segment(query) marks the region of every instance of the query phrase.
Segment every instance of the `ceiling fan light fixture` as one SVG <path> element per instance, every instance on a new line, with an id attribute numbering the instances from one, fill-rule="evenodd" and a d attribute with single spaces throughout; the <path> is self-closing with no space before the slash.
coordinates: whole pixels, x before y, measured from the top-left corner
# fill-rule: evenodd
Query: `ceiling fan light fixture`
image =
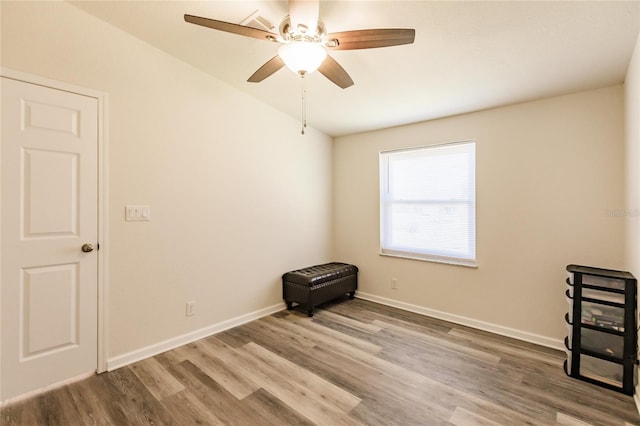
<path id="1" fill-rule="evenodd" d="M 283 45 L 278 49 L 278 54 L 289 69 L 298 74 L 308 74 L 318 69 L 327 56 L 327 51 L 322 45 L 310 42 L 299 41 L 294 41 Z"/>

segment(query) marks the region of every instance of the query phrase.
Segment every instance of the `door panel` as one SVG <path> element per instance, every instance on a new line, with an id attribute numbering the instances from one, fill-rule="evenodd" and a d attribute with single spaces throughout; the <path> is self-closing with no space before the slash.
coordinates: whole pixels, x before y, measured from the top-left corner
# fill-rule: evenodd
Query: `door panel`
<path id="1" fill-rule="evenodd" d="M 24 204 L 23 208 L 24 238 L 65 236 L 72 236 L 77 235 L 79 214 L 77 194 L 78 188 L 78 154 L 26 149 L 23 152 L 23 192 L 21 196 Z"/>
<path id="2" fill-rule="evenodd" d="M 1 77 L 2 96 L 1 162 L 0 271 L 1 352 L 0 363 L 0 401 L 97 370 L 97 252 L 84 253 L 81 248 L 84 243 L 97 244 L 97 215 L 98 193 L 97 169 L 98 129 L 98 99 Z"/>
<path id="3" fill-rule="evenodd" d="M 78 328 L 77 313 L 79 309 L 77 296 L 78 292 L 77 264 L 67 264 L 23 269 L 21 284 L 21 294 L 20 337 L 22 341 L 21 348 L 20 360 L 24 361 L 31 357 L 45 355 L 51 352 L 69 348 L 78 344 Z"/>
<path id="4" fill-rule="evenodd" d="M 75 109 L 70 109 L 64 106 L 38 103 L 31 100 L 24 100 L 21 105 L 22 109 L 23 125 L 23 130 L 27 128 L 32 128 L 70 133 L 75 136 L 79 136 L 79 117 L 80 111 Z"/>

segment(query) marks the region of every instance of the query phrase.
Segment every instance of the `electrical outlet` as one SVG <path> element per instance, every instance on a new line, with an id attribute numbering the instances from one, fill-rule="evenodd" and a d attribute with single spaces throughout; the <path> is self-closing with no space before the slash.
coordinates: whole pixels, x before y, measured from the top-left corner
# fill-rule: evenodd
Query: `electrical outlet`
<path id="1" fill-rule="evenodd" d="M 398 288 L 398 282 L 397 278 L 391 278 L 391 289 L 397 290 Z"/>
<path id="2" fill-rule="evenodd" d="M 186 303 L 186 316 L 191 316 L 195 315 L 195 307 L 196 303 L 195 301 L 191 301 Z"/>

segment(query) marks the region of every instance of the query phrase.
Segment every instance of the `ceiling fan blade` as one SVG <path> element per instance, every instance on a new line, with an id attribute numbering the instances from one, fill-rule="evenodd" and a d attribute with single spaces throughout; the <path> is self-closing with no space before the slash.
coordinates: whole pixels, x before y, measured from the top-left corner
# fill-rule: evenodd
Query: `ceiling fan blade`
<path id="1" fill-rule="evenodd" d="M 318 71 L 335 84 L 343 89 L 347 88 L 355 84 L 351 78 L 341 65 L 330 56 L 327 56 L 323 62 L 318 69 Z"/>
<path id="2" fill-rule="evenodd" d="M 277 42 L 278 41 L 278 35 L 265 31 L 237 24 L 206 18 L 185 14 L 184 18 L 186 22 L 222 31 L 258 39 Z"/>
<path id="3" fill-rule="evenodd" d="M 346 50 L 363 49 L 384 47 L 408 44 L 413 43 L 415 38 L 415 29 L 366 29 L 364 30 L 358 30 L 346 31 L 328 34 L 326 37 L 328 41 L 326 45 L 329 49 L 336 50 Z"/>
<path id="4" fill-rule="evenodd" d="M 298 30 L 302 33 L 315 34 L 318 26 L 319 12 L 319 0 L 288 0 L 291 27 L 294 31 Z M 304 31 L 300 30 L 304 28 Z"/>
<path id="5" fill-rule="evenodd" d="M 280 57 L 276 55 L 257 70 L 247 81 L 255 83 L 260 82 L 267 78 L 280 69 L 285 65 L 283 61 Z"/>

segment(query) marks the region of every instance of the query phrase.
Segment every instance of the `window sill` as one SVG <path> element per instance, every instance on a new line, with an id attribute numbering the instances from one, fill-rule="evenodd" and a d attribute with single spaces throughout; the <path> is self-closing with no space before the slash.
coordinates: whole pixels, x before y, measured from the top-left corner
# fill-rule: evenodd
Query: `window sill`
<path id="1" fill-rule="evenodd" d="M 379 256 L 383 256 L 401 258 L 421 261 L 451 265 L 456 266 L 461 266 L 475 269 L 479 268 L 476 262 L 468 262 L 458 261 L 450 259 L 445 259 L 431 258 L 416 256 L 412 256 L 409 254 L 393 253 L 379 252 Z"/>

